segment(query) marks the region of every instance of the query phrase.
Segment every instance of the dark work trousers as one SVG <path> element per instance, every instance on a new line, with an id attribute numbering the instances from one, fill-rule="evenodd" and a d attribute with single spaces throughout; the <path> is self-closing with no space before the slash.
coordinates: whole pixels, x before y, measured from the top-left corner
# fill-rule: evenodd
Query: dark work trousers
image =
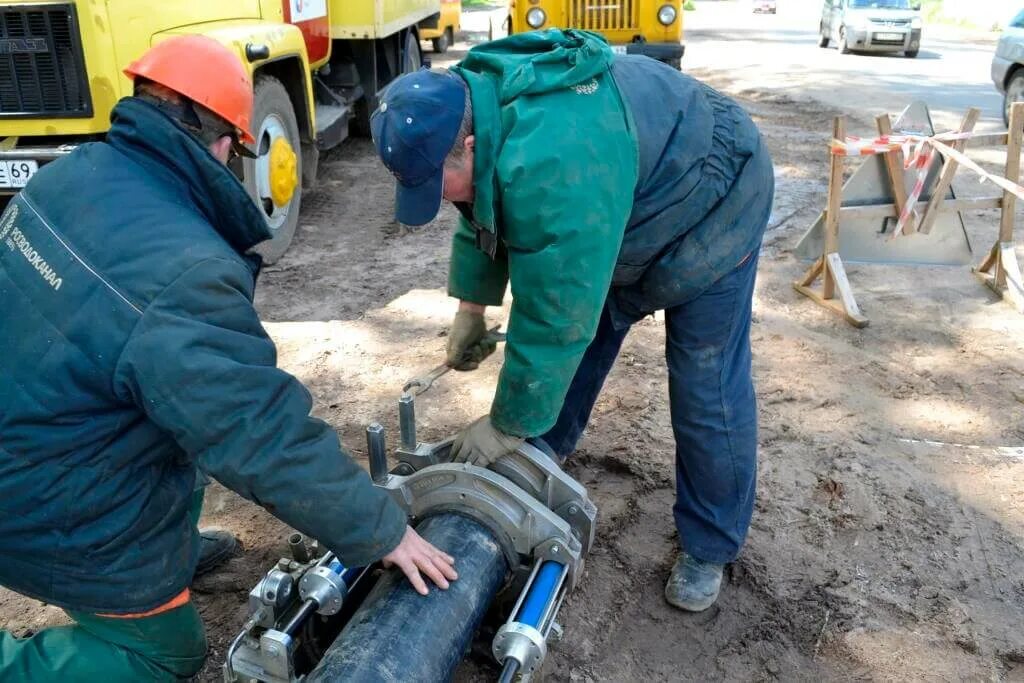
<path id="1" fill-rule="evenodd" d="M 671 417 L 676 446 L 676 474 L 677 496 L 673 514 L 684 551 L 703 561 L 725 563 L 736 559 L 748 531 L 755 495 L 757 432 L 756 402 L 751 373 L 750 325 L 752 300 L 758 257 L 755 252 L 696 299 L 665 311 L 666 343 Z M 599 327 L 576 372 L 555 426 L 540 438 L 562 459 L 574 451 L 604 382 L 618 354 L 628 329 L 613 330 L 607 308 L 602 314 Z"/>

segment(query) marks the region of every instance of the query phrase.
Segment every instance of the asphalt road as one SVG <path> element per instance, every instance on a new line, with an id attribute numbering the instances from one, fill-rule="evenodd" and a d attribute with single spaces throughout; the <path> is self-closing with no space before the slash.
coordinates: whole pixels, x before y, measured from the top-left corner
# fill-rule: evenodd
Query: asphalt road
<path id="1" fill-rule="evenodd" d="M 967 108 L 974 105 L 982 110 L 981 128 L 1000 128 L 1002 99 L 990 80 L 990 65 L 995 46 L 991 36 L 962 32 L 946 27 L 924 25 L 919 57 L 910 60 L 901 55 L 840 54 L 834 45 L 824 49 L 817 46 L 821 0 L 779 0 L 778 15 L 753 14 L 749 0 L 727 1 L 704 0 L 694 12 L 686 12 L 684 70 L 725 72 L 734 89 L 779 90 L 814 99 L 847 111 L 859 111 L 872 116 L 885 111 L 898 112 L 912 100 L 923 100 L 930 106 L 936 127 L 955 127 Z"/>

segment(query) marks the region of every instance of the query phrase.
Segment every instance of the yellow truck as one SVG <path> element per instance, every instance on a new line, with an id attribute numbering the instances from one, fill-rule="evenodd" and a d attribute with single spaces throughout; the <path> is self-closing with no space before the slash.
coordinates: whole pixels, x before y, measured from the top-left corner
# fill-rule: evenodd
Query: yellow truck
<path id="1" fill-rule="evenodd" d="M 421 38 L 432 42 L 433 51 L 440 54 L 445 52 L 455 41 L 455 35 L 460 30 L 461 16 L 461 0 L 441 0 L 440 15 L 436 26 L 423 26 L 421 33 Z"/>
<path id="2" fill-rule="evenodd" d="M 109 127 L 109 113 L 119 98 L 131 94 L 132 86 L 121 70 L 152 45 L 174 34 L 207 34 L 235 51 L 252 76 L 255 98 L 253 124 L 258 159 L 233 161 L 233 168 L 263 211 L 275 238 L 258 248 L 269 263 L 285 252 L 296 230 L 302 191 L 314 186 L 319 152 L 339 145 L 351 132 L 365 134 L 382 90 L 398 75 L 421 68 L 420 26 L 436 26 L 440 16 L 440 0 L 184 0 L 166 3 L 143 0 L 96 0 L 52 1 L 0 0 L 0 195 L 13 195 L 40 166 L 67 153 L 80 143 L 101 138 Z"/>
<path id="3" fill-rule="evenodd" d="M 683 20 L 681 0 L 511 0 L 506 25 L 509 34 L 549 28 L 578 28 L 602 34 L 609 41 L 614 52 L 645 55 L 679 68 L 685 49 L 683 42 Z"/>

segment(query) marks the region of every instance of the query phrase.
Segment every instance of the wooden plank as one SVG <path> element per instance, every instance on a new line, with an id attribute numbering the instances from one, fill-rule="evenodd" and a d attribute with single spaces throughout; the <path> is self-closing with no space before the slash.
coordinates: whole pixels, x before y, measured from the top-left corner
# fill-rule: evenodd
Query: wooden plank
<path id="1" fill-rule="evenodd" d="M 904 174 L 901 151 L 893 150 L 883 155 L 884 162 L 886 167 L 897 215 L 902 214 L 908 196 L 904 181 Z M 892 134 L 891 120 L 889 114 L 882 114 L 876 117 L 876 123 L 880 136 L 887 136 Z M 910 235 L 913 231 L 914 216 L 911 215 L 904 226 L 903 234 Z"/>
<path id="2" fill-rule="evenodd" d="M 976 134 L 967 140 L 967 147 L 1003 146 L 1008 144 L 1008 132 L 999 132 L 997 133 L 986 133 Z"/>
<path id="3" fill-rule="evenodd" d="M 795 288 L 800 294 L 806 296 L 819 305 L 833 312 L 842 317 L 855 327 L 860 328 L 868 327 L 870 320 L 862 316 L 858 317 L 852 317 L 847 312 L 840 301 L 833 299 L 824 299 L 819 292 L 810 287 L 796 285 Z"/>
<path id="4" fill-rule="evenodd" d="M 840 295 L 840 299 L 848 315 L 855 318 L 863 318 L 856 302 L 840 256 L 836 253 L 827 255 L 828 270 L 832 273 L 836 283 L 836 288 Z"/>
<path id="5" fill-rule="evenodd" d="M 1003 299 L 1012 304 L 1020 313 L 1024 313 L 1024 281 L 1012 242 L 1005 242 L 1000 245 L 1000 264 L 1003 275 Z M 1019 103 L 1013 106 L 1021 107 Z"/>
<path id="6" fill-rule="evenodd" d="M 930 233 L 938 214 L 935 207 L 945 199 L 958 166 L 958 162 L 951 158 L 947 158 L 944 163 L 941 174 L 932 191 L 931 198 L 922 216 L 917 231 L 926 234 Z M 980 109 L 971 107 L 962 120 L 959 132 L 971 132 L 980 116 Z M 958 151 L 964 149 L 964 140 L 951 142 L 950 146 Z"/>
<path id="7" fill-rule="evenodd" d="M 999 250 L 999 243 L 997 242 L 990 250 L 984 261 L 977 267 L 973 269 L 976 274 L 984 274 L 989 273 L 994 266 L 998 263 L 1000 253 Z"/>
<path id="8" fill-rule="evenodd" d="M 840 212 L 842 201 L 843 167 L 844 156 L 830 154 L 830 175 L 829 179 L 824 241 L 824 256 L 838 252 L 839 244 L 838 236 Z M 840 141 L 845 141 L 845 116 L 836 116 L 833 122 L 833 139 Z M 828 299 L 834 298 L 834 282 L 826 267 L 823 272 L 823 298 Z"/>
<path id="9" fill-rule="evenodd" d="M 822 271 L 823 268 L 824 258 L 820 256 L 808 270 L 807 270 L 802 278 L 794 283 L 794 286 L 808 286 L 812 284 Z"/>
<path id="10" fill-rule="evenodd" d="M 982 282 L 1016 309 L 1019 313 L 1024 313 L 1024 282 L 1012 243 L 997 243 L 983 265 L 974 271 Z"/>
<path id="11" fill-rule="evenodd" d="M 1024 138 L 1024 103 L 1018 102 L 1012 105 L 1011 112 L 1005 176 L 1009 180 L 1016 184 L 1020 184 L 1021 152 L 1022 138 Z M 999 242 L 1008 243 L 1013 241 L 1013 229 L 1015 208 L 1017 197 L 1012 193 L 1004 190 L 999 236 Z"/>
<path id="12" fill-rule="evenodd" d="M 945 200 L 937 205 L 937 212 L 946 213 L 971 210 L 998 209 L 1002 206 L 1003 197 L 988 197 Z M 840 209 L 840 216 L 852 216 L 872 218 L 899 217 L 895 204 L 878 204 L 876 205 L 854 206 L 845 206 Z M 916 206 L 918 211 L 923 211 L 928 202 L 918 202 Z"/>

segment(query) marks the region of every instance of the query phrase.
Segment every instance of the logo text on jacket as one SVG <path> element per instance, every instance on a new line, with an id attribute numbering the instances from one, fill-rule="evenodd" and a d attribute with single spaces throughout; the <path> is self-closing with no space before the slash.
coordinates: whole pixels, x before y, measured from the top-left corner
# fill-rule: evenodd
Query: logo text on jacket
<path id="1" fill-rule="evenodd" d="M 14 223 L 18 213 L 17 205 L 12 205 L 0 221 L 0 241 L 4 241 L 12 251 L 20 252 L 29 263 L 46 282 L 56 291 L 62 286 L 62 279 L 36 250 L 28 239 Z"/>

